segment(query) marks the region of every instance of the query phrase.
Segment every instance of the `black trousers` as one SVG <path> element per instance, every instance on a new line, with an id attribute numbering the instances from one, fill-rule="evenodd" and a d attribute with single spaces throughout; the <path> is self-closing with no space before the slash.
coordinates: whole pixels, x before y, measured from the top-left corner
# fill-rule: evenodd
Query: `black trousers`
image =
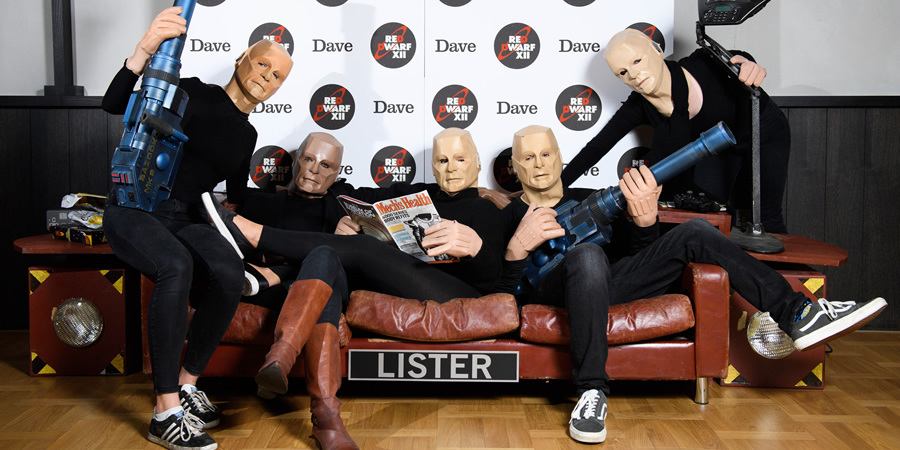
<path id="1" fill-rule="evenodd" d="M 312 249 L 302 261 L 295 281 L 308 280 L 320 280 L 332 287 L 332 294 L 319 318 L 318 323 L 329 323 L 338 328 L 341 313 L 346 310 L 349 300 L 348 280 L 337 253 L 330 246 L 320 246 Z M 263 290 L 254 296 L 242 297 L 241 301 L 265 307 L 276 311 L 281 310 L 291 286 L 295 280 L 287 280 L 277 285 Z"/>
<path id="2" fill-rule="evenodd" d="M 728 272 L 732 288 L 761 311 L 768 311 L 783 330 L 788 332 L 796 311 L 806 298 L 803 294 L 795 292 L 782 276 L 738 247 L 705 220 L 695 219 L 675 227 L 638 253 L 610 264 L 603 250 L 595 244 L 580 244 L 570 251 L 562 261 L 542 279 L 535 291 L 521 301 L 528 303 L 539 303 L 565 307 L 568 312 L 570 332 L 570 353 L 573 365 L 573 381 L 579 395 L 586 390 L 597 388 L 608 394 L 608 375 L 605 369 L 608 352 L 606 332 L 609 306 L 680 290 L 680 283 L 684 268 L 692 262 L 718 265 Z"/>
<path id="3" fill-rule="evenodd" d="M 148 341 L 155 393 L 160 394 L 178 392 L 179 363 L 186 335 L 188 340 L 183 366 L 190 374 L 201 375 L 231 321 L 240 299 L 243 276 L 242 262 L 230 245 L 200 214 L 199 209 L 178 200 L 170 199 L 161 203 L 153 213 L 130 208 L 116 206 L 114 201 L 109 202 L 104 213 L 104 232 L 117 257 L 135 268 L 155 282 L 148 308 L 147 324 Z M 196 310 L 188 331 L 188 308 L 191 297 Z"/>
<path id="4" fill-rule="evenodd" d="M 316 232 L 305 232 L 286 230 L 265 226 L 261 234 L 257 248 L 266 252 L 278 254 L 294 262 L 304 261 L 313 249 L 323 245 L 331 248 L 336 254 L 350 281 L 351 289 L 367 289 L 401 297 L 442 302 L 455 298 L 481 296 L 478 290 L 461 280 L 440 270 L 370 236 L 363 235 L 347 236 Z"/>

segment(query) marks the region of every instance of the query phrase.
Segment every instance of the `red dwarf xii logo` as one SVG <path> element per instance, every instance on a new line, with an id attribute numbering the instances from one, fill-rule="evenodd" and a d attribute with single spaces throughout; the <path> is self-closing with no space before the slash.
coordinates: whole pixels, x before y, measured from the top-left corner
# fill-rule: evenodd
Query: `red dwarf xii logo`
<path id="1" fill-rule="evenodd" d="M 466 87 L 459 85 L 448 85 L 437 92 L 432 103 L 432 113 L 437 123 L 444 128 L 448 128 L 455 127 L 464 129 L 470 125 L 475 120 L 478 110 L 478 103 L 474 94 Z"/>
<path id="2" fill-rule="evenodd" d="M 345 87 L 334 84 L 330 84 L 321 87 L 315 92 L 310 100 L 309 108 L 310 114 L 314 121 L 320 126 L 329 130 L 334 130 L 339 129 L 347 125 L 352 118 L 355 111 L 355 103 L 352 95 Z"/>
<path id="3" fill-rule="evenodd" d="M 251 34 L 248 44 L 248 47 L 263 39 L 270 40 L 280 44 L 285 47 L 289 54 L 292 55 L 294 48 L 294 41 L 290 32 L 282 25 L 275 23 L 267 23 L 257 27 Z"/>
<path id="4" fill-rule="evenodd" d="M 404 66 L 414 57 L 416 49 L 416 40 L 414 34 L 403 24 L 392 22 L 380 26 L 374 33 L 371 39 L 370 46 L 373 57 L 381 65 L 388 68 L 398 68 Z"/>
<path id="5" fill-rule="evenodd" d="M 252 154 L 250 166 L 251 171 L 250 175 L 251 179 L 256 186 L 263 189 L 270 188 L 274 189 L 276 185 L 284 186 L 290 181 L 293 159 L 289 152 L 278 146 L 264 146 Z"/>
<path id="6" fill-rule="evenodd" d="M 559 122 L 569 129 L 577 131 L 585 130 L 596 124 L 599 118 L 601 110 L 601 102 L 599 96 L 594 90 L 587 86 L 581 85 L 573 85 L 563 90 L 558 97 L 556 104 L 556 111 Z"/>
<path id="7" fill-rule="evenodd" d="M 370 167 L 370 171 L 374 182 L 380 187 L 388 187 L 395 183 L 410 183 L 414 179 L 416 170 L 415 160 L 408 150 L 398 146 L 387 146 L 378 151 L 373 158 Z"/>
<path id="8" fill-rule="evenodd" d="M 515 69 L 520 69 L 530 66 L 536 59 L 540 51 L 540 40 L 538 35 L 530 26 L 520 23 L 513 23 L 505 26 L 499 31 L 495 38 L 494 45 L 495 54 L 500 62 L 507 67 Z"/>

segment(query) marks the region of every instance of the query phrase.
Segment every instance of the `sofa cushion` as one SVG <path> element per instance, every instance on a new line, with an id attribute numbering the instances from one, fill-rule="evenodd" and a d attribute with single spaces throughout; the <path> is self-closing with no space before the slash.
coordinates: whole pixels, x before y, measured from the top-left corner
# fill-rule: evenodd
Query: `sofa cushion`
<path id="1" fill-rule="evenodd" d="M 679 294 L 667 294 L 653 298 L 636 300 L 628 303 L 614 305 L 609 308 L 609 318 L 607 330 L 608 338 L 608 346 L 642 341 L 673 334 L 692 328 L 695 322 L 691 303 L 689 297 Z M 520 336 L 523 340 L 536 343 L 564 345 L 569 343 L 568 315 L 565 309 L 553 306 L 533 304 L 522 306 Z"/>
<path id="2" fill-rule="evenodd" d="M 274 332 L 279 312 L 257 305 L 240 302 L 236 312 L 221 342 L 224 343 L 269 346 L 274 343 Z M 344 315 L 342 313 L 338 327 L 340 346 L 345 347 L 350 341 L 352 334 L 346 322 Z"/>
<path id="3" fill-rule="evenodd" d="M 347 321 L 353 327 L 396 338 L 419 341 L 442 342 L 452 342 L 486 338 L 514 331 L 519 325 L 518 309 L 514 297 L 508 294 L 494 294 L 478 298 L 457 298 L 443 303 L 427 300 L 408 299 L 369 291 L 358 290 L 351 293 L 349 305 L 346 312 Z"/>

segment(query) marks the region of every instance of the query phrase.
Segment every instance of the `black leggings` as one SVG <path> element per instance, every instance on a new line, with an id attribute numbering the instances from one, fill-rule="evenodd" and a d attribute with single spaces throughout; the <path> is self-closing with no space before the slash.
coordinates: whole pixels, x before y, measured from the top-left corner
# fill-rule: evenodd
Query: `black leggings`
<path id="1" fill-rule="evenodd" d="M 339 326 L 340 314 L 345 310 L 349 300 L 349 291 L 346 274 L 334 249 L 327 246 L 320 246 L 313 249 L 302 262 L 295 281 L 308 280 L 320 280 L 332 287 L 332 294 L 319 318 L 318 323 L 329 323 L 337 327 Z M 295 280 L 288 280 L 264 290 L 254 296 L 242 297 L 242 301 L 272 309 L 277 311 L 281 309 L 291 286 Z"/>
<path id="2" fill-rule="evenodd" d="M 366 289 L 407 298 L 444 302 L 454 298 L 479 297 L 480 293 L 474 288 L 461 280 L 411 256 L 392 246 L 365 235 L 346 236 L 315 232 L 305 232 L 286 230 L 264 226 L 259 240 L 258 249 L 283 256 L 295 262 L 301 262 L 318 246 L 328 246 L 334 251 L 352 284 L 352 289 Z"/>
<path id="3" fill-rule="evenodd" d="M 243 268 L 240 259 L 225 239 L 203 219 L 196 207 L 174 199 L 162 202 L 153 213 L 130 208 L 115 206 L 114 198 L 108 205 L 104 214 L 104 232 L 117 257 L 134 267 L 155 282 L 147 313 L 148 345 L 153 376 L 154 391 L 157 395 L 178 392 L 179 362 L 187 333 L 187 345 L 182 366 L 191 374 L 201 375 L 232 319 L 240 298 Z M 188 304 L 193 289 L 192 304 L 196 309 L 188 332 Z"/>

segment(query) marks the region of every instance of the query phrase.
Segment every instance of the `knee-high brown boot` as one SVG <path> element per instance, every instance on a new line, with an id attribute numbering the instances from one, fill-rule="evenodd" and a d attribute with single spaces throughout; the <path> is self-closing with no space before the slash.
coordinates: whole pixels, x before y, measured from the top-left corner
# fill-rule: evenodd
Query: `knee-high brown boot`
<path id="1" fill-rule="evenodd" d="M 343 450 L 358 449 L 346 429 L 340 416 L 341 401 L 335 396 L 341 384 L 341 361 L 338 330 L 332 324 L 322 323 L 315 326 L 304 350 L 306 369 L 306 378 L 307 390 L 311 400 L 310 409 L 312 414 L 313 434 L 323 450 Z"/>
<path id="2" fill-rule="evenodd" d="M 292 285 L 276 322 L 275 335 L 276 341 L 271 347 L 265 358 L 265 362 L 255 378 L 261 392 L 265 390 L 281 394 L 287 393 L 288 376 L 301 350 L 306 343 L 324 308 L 332 292 L 332 287 L 319 279 L 295 281 Z"/>

